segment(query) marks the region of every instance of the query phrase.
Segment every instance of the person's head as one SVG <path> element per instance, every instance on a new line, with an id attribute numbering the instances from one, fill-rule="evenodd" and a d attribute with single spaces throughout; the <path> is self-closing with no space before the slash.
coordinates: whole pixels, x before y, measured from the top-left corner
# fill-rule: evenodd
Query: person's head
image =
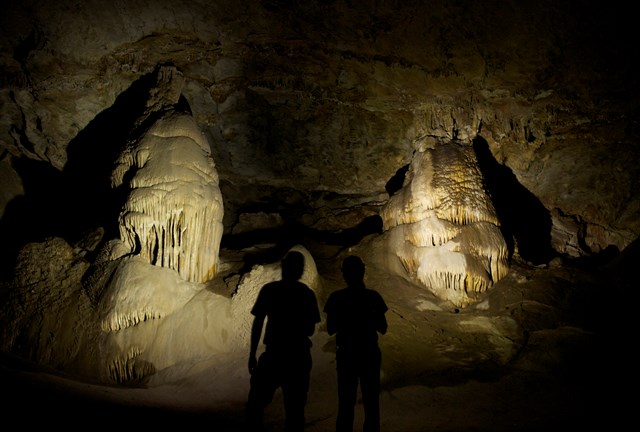
<path id="1" fill-rule="evenodd" d="M 365 266 L 362 260 L 357 256 L 352 255 L 347 257 L 343 261 L 342 266 L 342 270 L 343 276 L 348 285 L 356 287 L 363 286 L 363 282 L 365 271 Z"/>
<path id="2" fill-rule="evenodd" d="M 304 257 L 302 253 L 295 251 L 291 251 L 283 258 L 282 263 L 282 278 L 285 280 L 296 280 L 300 279 L 303 273 L 304 269 Z"/>

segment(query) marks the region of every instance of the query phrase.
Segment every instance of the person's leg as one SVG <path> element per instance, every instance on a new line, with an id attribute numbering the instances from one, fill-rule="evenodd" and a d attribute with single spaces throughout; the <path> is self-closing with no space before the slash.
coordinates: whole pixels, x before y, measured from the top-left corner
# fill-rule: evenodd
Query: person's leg
<path id="1" fill-rule="evenodd" d="M 272 401 L 274 393 L 278 386 L 278 377 L 272 360 L 267 353 L 263 353 L 258 360 L 258 364 L 250 379 L 250 388 L 245 412 L 247 424 L 250 431 L 261 431 L 263 427 L 263 416 L 265 407 Z"/>
<path id="2" fill-rule="evenodd" d="M 338 392 L 338 412 L 336 424 L 336 432 L 352 432 L 354 420 L 354 412 L 357 396 L 358 376 L 355 367 L 353 355 L 340 350 L 336 355 Z"/>
<path id="3" fill-rule="evenodd" d="M 309 387 L 310 374 L 312 363 L 310 352 L 305 352 L 292 355 L 286 362 L 286 366 L 283 372 L 283 380 L 282 387 L 286 418 L 285 423 L 285 432 L 302 432 L 305 424 L 305 409 Z"/>
<path id="4" fill-rule="evenodd" d="M 381 354 L 379 349 L 366 358 L 362 359 L 361 372 L 361 383 L 360 381 L 363 402 L 364 414 L 364 421 L 363 432 L 379 432 L 380 428 L 380 414 L 379 401 L 380 379 Z"/>

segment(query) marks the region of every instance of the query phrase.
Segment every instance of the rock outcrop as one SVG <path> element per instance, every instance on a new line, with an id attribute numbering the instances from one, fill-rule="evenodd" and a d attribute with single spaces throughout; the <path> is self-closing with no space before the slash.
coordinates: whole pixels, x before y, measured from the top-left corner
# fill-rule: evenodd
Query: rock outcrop
<path id="1" fill-rule="evenodd" d="M 210 142 L 223 193 L 226 233 L 245 210 L 275 212 L 313 228 L 330 226 L 328 218 L 343 221 L 333 231 L 354 227 L 359 219 L 376 214 L 386 199 L 384 185 L 410 161 L 422 136 L 469 141 L 481 134 L 497 168 L 508 171 L 523 193 L 532 193 L 552 216 L 551 242 L 557 252 L 580 257 L 612 247 L 622 250 L 639 235 L 638 140 L 635 124 L 637 81 L 630 68 L 638 53 L 622 10 L 597 3 L 582 4 L 548 1 L 494 5 L 474 2 L 332 2 L 296 4 L 284 1 L 209 2 L 174 0 L 118 6 L 108 2 L 75 4 L 43 2 L 4 5 L 3 16 L 0 144 L 3 150 L 2 178 L 14 178 L 10 165 L 17 157 L 44 162 L 61 171 L 68 162 L 67 145 L 84 132 L 96 117 L 115 105 L 117 98 L 160 64 L 170 61 L 185 75 L 184 92 L 197 123 Z M 13 180 L 6 183 L 5 203 L 24 192 Z M 285 191 L 289 188 L 302 195 L 298 201 Z"/>

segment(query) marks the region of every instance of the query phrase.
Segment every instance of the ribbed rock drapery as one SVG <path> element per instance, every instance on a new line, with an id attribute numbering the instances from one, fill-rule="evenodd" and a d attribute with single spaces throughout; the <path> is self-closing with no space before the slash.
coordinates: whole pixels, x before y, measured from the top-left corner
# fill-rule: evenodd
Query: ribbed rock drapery
<path id="1" fill-rule="evenodd" d="M 223 203 L 218 183 L 218 176 L 210 152 L 208 142 L 191 116 L 174 111 L 168 111 L 142 137 L 120 154 L 112 176 L 112 187 L 118 187 L 128 180 L 130 191 L 128 198 L 122 209 L 119 222 L 122 240 L 151 264 L 176 270 L 184 279 L 198 283 L 212 279 L 216 272 L 222 230 Z"/>
<path id="2" fill-rule="evenodd" d="M 415 153 L 402 189 L 392 196 L 381 212 L 384 230 L 388 231 L 389 247 L 397 255 L 406 271 L 436 295 L 459 306 L 467 306 L 508 272 L 508 249 L 500 230 L 495 210 L 483 186 L 482 178 L 472 146 L 454 141 L 432 143 Z"/>

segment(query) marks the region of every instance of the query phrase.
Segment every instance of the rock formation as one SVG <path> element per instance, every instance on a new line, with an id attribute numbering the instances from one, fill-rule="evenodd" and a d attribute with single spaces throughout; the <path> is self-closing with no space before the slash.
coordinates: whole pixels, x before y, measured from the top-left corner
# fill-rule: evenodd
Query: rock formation
<path id="1" fill-rule="evenodd" d="M 215 276 L 222 233 L 223 204 L 218 182 L 218 175 L 211 157 L 209 144 L 192 117 L 173 108 L 181 93 L 182 86 L 174 83 L 182 81 L 174 67 L 162 67 L 158 72 L 161 81 L 154 89 L 154 93 L 170 94 L 152 102 L 144 118 L 147 123 L 152 116 L 153 124 L 123 150 L 116 159 L 111 181 L 113 188 L 123 189 L 127 197 L 119 216 L 120 238 L 127 244 L 131 252 L 140 255 L 151 264 L 176 270 L 184 279 L 198 283 L 208 281 Z"/>
<path id="2" fill-rule="evenodd" d="M 195 300 L 206 287 L 202 284 L 214 278 L 218 266 L 223 214 L 222 202 L 215 165 L 211 158 L 209 144 L 190 115 L 180 110 L 179 103 L 183 81 L 181 74 L 172 65 L 157 68 L 155 84 L 150 90 L 145 110 L 135 123 L 128 141 L 116 158 L 111 179 L 113 194 L 124 199 L 117 223 L 121 237 L 109 239 L 101 229 L 88 247 L 96 252 L 85 274 L 66 281 L 50 281 L 56 288 L 42 288 L 41 301 L 24 301 L 23 309 L 4 316 L 7 326 L 3 341 L 4 349 L 21 352 L 38 362 L 60 368 L 72 373 L 118 383 L 141 382 L 181 361 L 192 361 L 217 351 L 229 351 L 223 335 L 232 331 L 224 323 L 229 316 L 230 300 L 206 291 Z M 73 250 L 63 239 L 55 238 L 45 243 L 46 247 L 73 260 Z M 63 329 L 54 317 L 71 315 L 75 324 Z M 32 340 L 35 351 L 22 352 L 20 340 L 24 337 Z M 23 284 L 17 283 L 10 305 L 22 297 Z M 220 325 L 205 331 L 209 313 Z M 21 263 L 27 267 L 34 265 L 28 255 Z M 179 349 L 186 342 L 200 349 Z M 38 320 L 33 318 L 42 313 L 53 319 Z M 51 310 L 43 309 L 49 301 L 58 305 Z M 54 299 L 60 290 L 68 292 L 60 299 Z M 206 303 L 210 306 L 187 306 L 193 300 L 193 304 Z M 203 340 L 194 341 L 194 335 L 202 335 Z M 50 334 L 50 340 L 41 339 Z"/>
<path id="3" fill-rule="evenodd" d="M 434 142 L 428 139 L 415 155 L 408 170 L 403 188 L 391 197 L 381 212 L 383 228 L 387 233 L 388 240 L 387 249 L 398 257 L 407 273 L 439 297 L 464 307 L 481 298 L 483 293 L 507 273 L 509 264 L 509 251 L 500 231 L 500 223 L 484 183 L 473 148 L 470 143 L 450 142 Z"/>

